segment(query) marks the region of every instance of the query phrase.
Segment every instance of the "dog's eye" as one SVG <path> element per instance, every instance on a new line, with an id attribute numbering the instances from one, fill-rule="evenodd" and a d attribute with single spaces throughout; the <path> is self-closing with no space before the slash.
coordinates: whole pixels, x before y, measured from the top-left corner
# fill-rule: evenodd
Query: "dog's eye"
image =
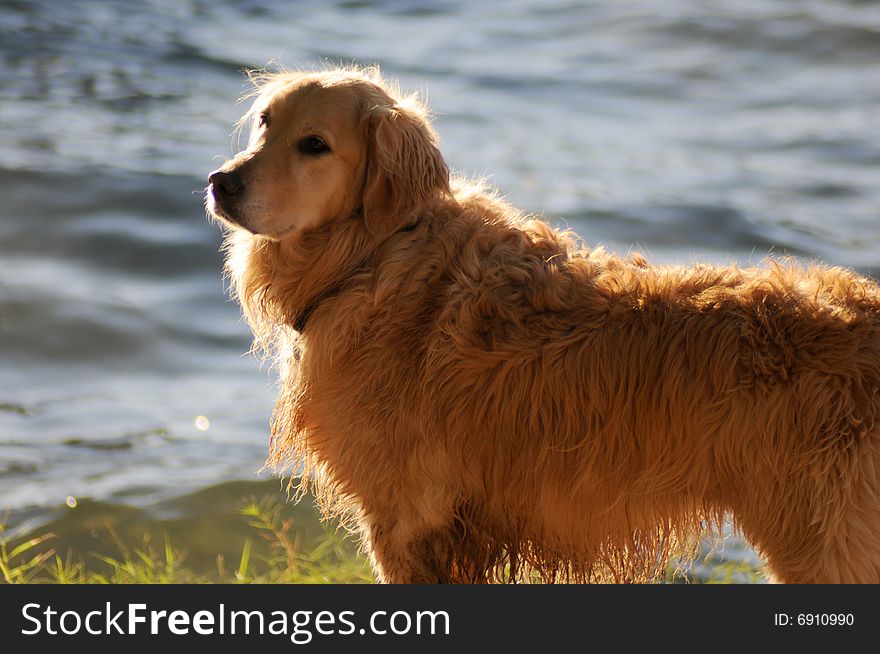
<path id="1" fill-rule="evenodd" d="M 318 155 L 329 152 L 329 147 L 320 137 L 312 135 L 303 139 L 298 143 L 297 147 L 300 152 L 307 155 Z"/>
<path id="2" fill-rule="evenodd" d="M 266 113 L 262 113 L 259 115 L 258 122 L 258 126 L 261 127 L 268 127 L 269 123 L 269 117 Z"/>

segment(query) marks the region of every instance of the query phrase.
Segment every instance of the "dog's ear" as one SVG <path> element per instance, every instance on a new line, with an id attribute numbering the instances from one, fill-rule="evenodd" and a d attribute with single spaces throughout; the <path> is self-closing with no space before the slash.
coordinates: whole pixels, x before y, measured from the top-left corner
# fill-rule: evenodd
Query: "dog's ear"
<path id="1" fill-rule="evenodd" d="M 408 107 L 396 104 L 389 107 L 376 107 L 369 113 L 367 128 L 367 155 L 366 178 L 363 196 L 363 213 L 366 226 L 372 234 L 382 237 L 387 236 L 408 224 L 431 197 L 437 194 L 449 193 L 449 171 L 437 146 L 437 137 L 419 106 Z"/>

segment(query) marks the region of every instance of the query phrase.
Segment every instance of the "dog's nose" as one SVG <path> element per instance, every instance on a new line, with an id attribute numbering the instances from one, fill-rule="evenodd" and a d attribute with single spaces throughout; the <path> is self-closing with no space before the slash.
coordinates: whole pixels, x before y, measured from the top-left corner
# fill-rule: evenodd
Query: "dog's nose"
<path id="1" fill-rule="evenodd" d="M 234 195 L 242 191 L 244 184 L 243 180 L 239 174 L 231 171 L 226 171 L 216 170 L 209 175 L 208 180 L 213 187 L 222 194 L 230 195 Z"/>

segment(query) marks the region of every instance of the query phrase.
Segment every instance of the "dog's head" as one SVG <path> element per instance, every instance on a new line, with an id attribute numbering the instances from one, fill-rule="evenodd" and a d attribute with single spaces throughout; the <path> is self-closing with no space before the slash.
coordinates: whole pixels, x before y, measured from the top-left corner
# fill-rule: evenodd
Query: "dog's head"
<path id="1" fill-rule="evenodd" d="M 210 175 L 207 202 L 210 213 L 226 223 L 272 239 L 288 238 L 339 219 L 363 219 L 366 228 L 377 237 L 389 234 L 408 224 L 431 197 L 449 192 L 449 173 L 437 146 L 437 138 L 426 117 L 425 109 L 414 96 L 402 97 L 380 79 L 377 71 L 338 70 L 312 73 L 278 73 L 257 78 L 254 103 L 241 122 L 251 127 L 247 148 Z"/>

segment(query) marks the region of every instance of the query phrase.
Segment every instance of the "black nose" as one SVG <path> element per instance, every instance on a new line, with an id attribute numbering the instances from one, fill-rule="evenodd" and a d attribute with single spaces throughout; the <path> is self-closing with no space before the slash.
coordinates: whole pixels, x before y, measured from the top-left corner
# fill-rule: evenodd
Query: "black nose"
<path id="1" fill-rule="evenodd" d="M 240 175 L 234 172 L 217 170 L 213 172 L 209 175 L 208 180 L 216 192 L 227 195 L 234 195 L 242 191 L 244 187 L 244 183 Z"/>

